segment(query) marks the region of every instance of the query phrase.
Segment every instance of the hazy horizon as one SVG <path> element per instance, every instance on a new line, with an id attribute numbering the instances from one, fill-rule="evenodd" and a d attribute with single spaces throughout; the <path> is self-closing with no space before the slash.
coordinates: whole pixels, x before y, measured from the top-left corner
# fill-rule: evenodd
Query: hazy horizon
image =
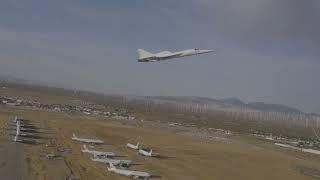
<path id="1" fill-rule="evenodd" d="M 320 84 L 318 78 L 320 74 L 320 21 L 320 1 L 278 0 L 203 0 L 149 1 L 145 0 L 135 1 L 83 1 L 47 1 L 33 0 L 29 1 L 5 0 L 0 8 L 0 74 L 13 76 L 60 86 L 104 93 L 170 96 L 192 96 L 209 97 L 218 99 L 235 97 L 247 102 L 262 102 L 287 105 L 309 112 L 320 113 Z M 216 55 L 208 54 L 149 64 L 138 63 L 136 51 L 139 47 L 152 52 L 166 50 L 172 51 L 193 48 L 215 49 Z"/>

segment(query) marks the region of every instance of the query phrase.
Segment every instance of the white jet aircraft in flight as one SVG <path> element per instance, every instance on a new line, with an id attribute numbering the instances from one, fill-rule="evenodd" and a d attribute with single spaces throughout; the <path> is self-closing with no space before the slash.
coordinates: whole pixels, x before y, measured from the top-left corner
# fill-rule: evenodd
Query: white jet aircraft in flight
<path id="1" fill-rule="evenodd" d="M 136 179 L 141 178 L 147 180 L 152 176 L 150 174 L 146 172 L 136 171 L 120 169 L 117 169 L 112 163 L 108 163 L 110 164 L 110 167 L 108 167 L 108 171 L 116 173 L 122 175 L 132 178 Z"/>
<path id="2" fill-rule="evenodd" d="M 106 152 L 93 150 L 89 150 L 86 145 L 83 145 L 83 148 L 85 148 L 81 150 L 82 152 L 91 154 L 95 157 L 114 157 L 115 155 L 115 153 L 111 152 Z"/>
<path id="3" fill-rule="evenodd" d="M 104 141 L 96 139 L 92 139 L 82 138 L 75 137 L 77 136 L 73 133 L 73 137 L 70 139 L 77 141 L 83 142 L 84 143 L 99 144 L 103 144 L 104 142 Z"/>
<path id="4" fill-rule="evenodd" d="M 93 158 L 90 160 L 97 162 L 108 164 L 112 163 L 113 165 L 118 166 L 123 166 L 128 167 L 132 164 L 132 160 L 121 160 L 106 158 Z"/>
<path id="5" fill-rule="evenodd" d="M 155 62 L 163 60 L 167 60 L 169 59 L 182 57 L 187 56 L 197 55 L 207 53 L 213 52 L 213 50 L 205 50 L 195 49 L 191 49 L 175 52 L 165 51 L 157 53 L 154 54 L 142 49 L 138 49 L 138 62 Z"/>
<path id="6" fill-rule="evenodd" d="M 127 147 L 132 149 L 137 150 L 139 149 L 139 142 L 135 145 L 134 145 L 130 143 L 129 143 L 126 145 Z"/>
<path id="7" fill-rule="evenodd" d="M 148 151 L 143 149 L 139 149 L 138 153 L 144 156 L 153 157 L 159 157 L 159 154 L 157 154 L 153 153 L 152 148 L 148 153 Z"/>

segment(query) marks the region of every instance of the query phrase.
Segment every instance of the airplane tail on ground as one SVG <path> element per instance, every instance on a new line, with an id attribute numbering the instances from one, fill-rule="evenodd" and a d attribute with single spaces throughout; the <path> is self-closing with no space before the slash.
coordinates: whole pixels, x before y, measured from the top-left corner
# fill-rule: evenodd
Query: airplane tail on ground
<path id="1" fill-rule="evenodd" d="M 111 169 L 115 169 L 115 166 L 110 162 L 109 161 L 109 166 L 111 166 L 107 169 L 110 170 Z"/>
<path id="2" fill-rule="evenodd" d="M 88 150 L 87 146 L 84 144 L 83 146 L 84 150 Z"/>
<path id="3" fill-rule="evenodd" d="M 155 55 L 151 53 L 146 51 L 143 49 L 139 49 L 137 50 L 138 52 L 138 58 L 141 59 L 142 59 L 154 56 Z"/>
<path id="4" fill-rule="evenodd" d="M 152 155 L 152 148 L 150 151 L 150 155 Z"/>
<path id="5" fill-rule="evenodd" d="M 136 146 L 137 146 L 138 150 L 139 148 L 139 141 Z"/>
<path id="6" fill-rule="evenodd" d="M 74 132 L 73 134 L 73 138 L 77 138 Z"/>

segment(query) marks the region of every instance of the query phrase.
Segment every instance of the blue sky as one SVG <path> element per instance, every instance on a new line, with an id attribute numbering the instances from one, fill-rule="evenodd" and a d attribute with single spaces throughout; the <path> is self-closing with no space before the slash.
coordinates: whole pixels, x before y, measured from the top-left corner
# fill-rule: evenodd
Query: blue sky
<path id="1" fill-rule="evenodd" d="M 0 7 L 0 74 L 9 75 L 56 84 L 66 87 L 89 90 L 106 93 L 119 93 L 145 95 L 160 95 L 203 96 L 217 98 L 238 97 L 246 101 L 260 101 L 290 105 L 311 112 L 320 112 L 320 80 L 320 35 L 320 2 L 315 0 L 302 1 L 298 0 L 179 0 L 172 1 L 166 0 L 159 1 L 151 0 L 110 1 L 98 0 L 85 1 L 81 0 L 74 1 L 60 0 L 51 1 L 35 0 L 26 1 L 20 0 L 3 0 Z M 183 58 L 172 61 L 150 64 L 137 63 L 136 48 L 143 48 L 151 51 L 176 50 L 194 48 L 216 49 L 216 55 L 210 54 Z"/>

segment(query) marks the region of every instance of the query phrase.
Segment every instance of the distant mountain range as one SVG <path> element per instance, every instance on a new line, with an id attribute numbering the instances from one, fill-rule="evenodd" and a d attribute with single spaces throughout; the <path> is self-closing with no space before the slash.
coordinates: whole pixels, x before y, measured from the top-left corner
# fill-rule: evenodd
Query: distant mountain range
<path id="1" fill-rule="evenodd" d="M 285 105 L 275 104 L 269 104 L 262 102 L 252 102 L 246 103 L 237 98 L 216 99 L 210 98 L 201 97 L 197 97 L 191 96 L 193 97 L 183 96 L 127 96 L 129 102 L 132 101 L 150 101 L 154 103 L 165 104 L 182 104 L 197 105 L 204 106 L 204 105 L 212 107 L 221 108 L 226 108 L 249 109 L 258 111 L 269 112 L 274 112 L 293 113 L 297 114 L 304 113 L 298 109 L 290 107 Z"/>
<path id="2" fill-rule="evenodd" d="M 62 88 L 64 87 L 60 84 L 58 84 L 48 83 L 43 81 L 29 80 L 28 80 L 21 78 L 9 75 L 1 75 L 0 73 L 0 81 L 3 81 L 12 83 L 28 85 L 35 85 L 47 87 L 55 87 Z"/>
<path id="3" fill-rule="evenodd" d="M 318 114 L 312 113 L 305 113 L 295 108 L 284 105 L 276 104 L 270 104 L 262 102 L 250 102 L 246 103 L 237 98 L 216 99 L 212 98 L 201 97 L 189 96 L 139 96 L 129 95 L 124 97 L 126 97 L 128 102 L 132 101 L 149 102 L 157 103 L 162 104 L 168 104 L 181 105 L 186 104 L 193 105 L 208 106 L 218 108 L 223 108 L 248 109 L 265 112 L 278 112 L 289 113 L 314 115 L 319 116 Z M 60 87 L 62 86 L 52 84 L 50 85 L 47 83 L 39 81 L 33 81 L 6 75 L 0 75 L 0 80 L 19 84 L 36 85 L 50 87 Z"/>
<path id="4" fill-rule="evenodd" d="M 36 84 L 36 82 L 27 80 L 20 78 L 15 77 L 8 75 L 0 75 L 0 80 L 2 81 L 14 83 L 29 84 L 34 84 L 32 83 Z"/>

